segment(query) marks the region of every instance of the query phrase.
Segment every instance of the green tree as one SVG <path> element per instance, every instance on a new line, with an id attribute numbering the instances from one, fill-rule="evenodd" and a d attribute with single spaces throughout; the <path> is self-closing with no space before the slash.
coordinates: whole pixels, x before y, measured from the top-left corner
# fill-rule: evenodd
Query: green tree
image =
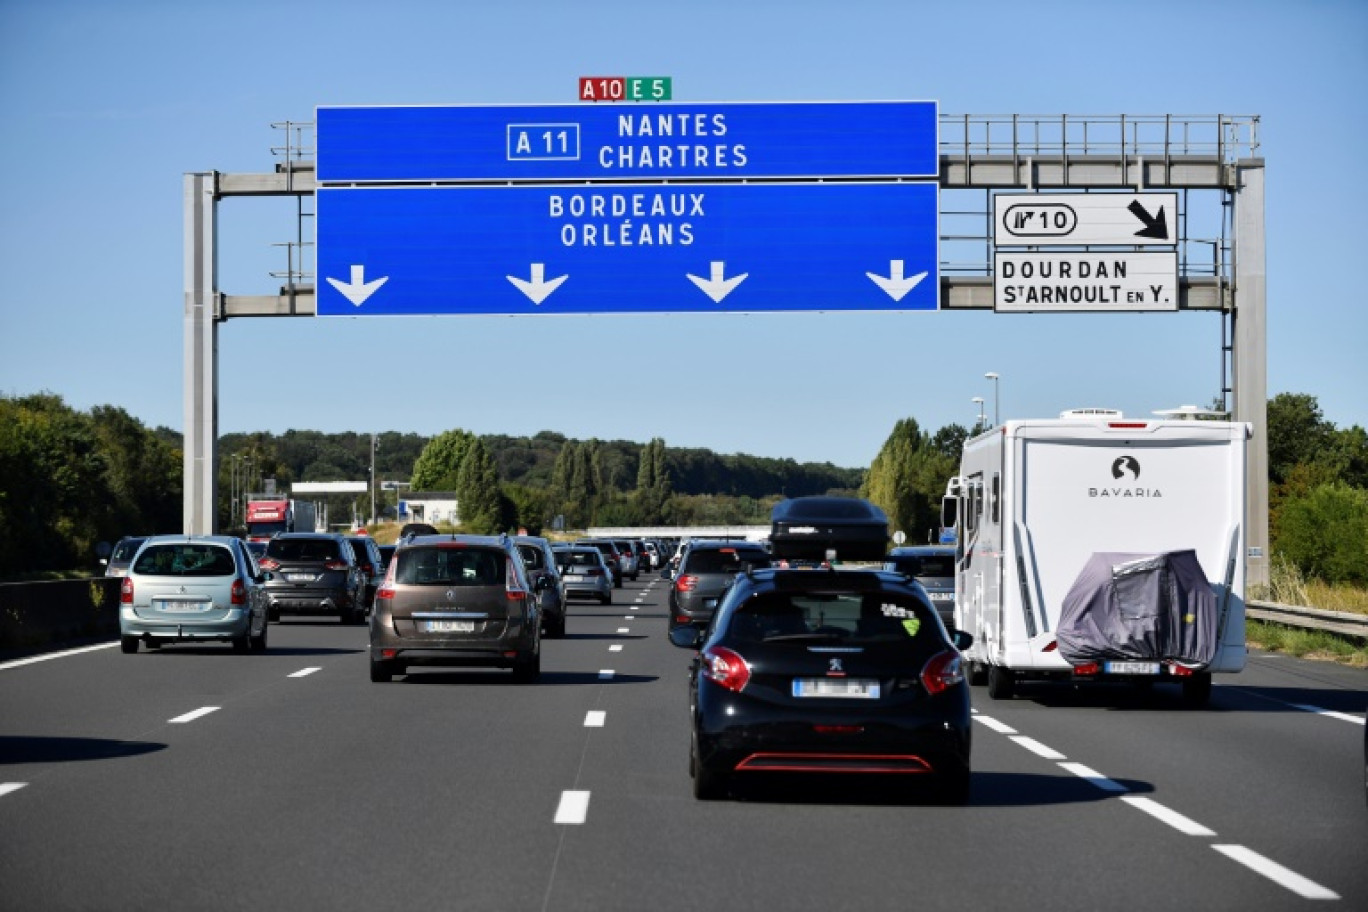
<path id="1" fill-rule="evenodd" d="M 428 442 L 414 463 L 411 479 L 412 488 L 416 491 L 457 491 L 459 473 L 468 450 L 476 439 L 472 433 L 461 429 L 453 429 L 439 435 Z M 464 515 L 464 505 L 460 508 Z"/>
<path id="2" fill-rule="evenodd" d="M 479 438 L 473 438 L 467 448 L 459 469 L 454 490 L 457 496 L 461 526 L 467 532 L 475 534 L 491 534 L 499 531 L 504 518 L 499 481 L 495 465 L 487 449 Z"/>
<path id="3" fill-rule="evenodd" d="M 899 420 L 870 467 L 861 489 L 861 495 L 882 509 L 888 516 L 891 531 L 904 531 L 911 542 L 934 540 L 934 533 L 939 524 L 939 506 L 946 482 L 956 471 L 959 459 L 945 452 L 945 440 L 941 446 L 934 445 L 930 436 L 921 431 L 914 418 Z"/>
<path id="4" fill-rule="evenodd" d="M 1368 584 L 1368 491 L 1337 482 L 1317 486 L 1308 492 L 1288 497 L 1281 506 L 1273 544 L 1274 550 L 1297 566 L 1305 576 L 1331 583 Z"/>
<path id="5" fill-rule="evenodd" d="M 1279 484 L 1286 480 L 1293 467 L 1299 464 L 1311 464 L 1329 448 L 1335 433 L 1333 424 L 1324 419 L 1316 397 L 1306 394 L 1280 393 L 1268 401 L 1267 418 L 1269 477 L 1271 483 Z"/>

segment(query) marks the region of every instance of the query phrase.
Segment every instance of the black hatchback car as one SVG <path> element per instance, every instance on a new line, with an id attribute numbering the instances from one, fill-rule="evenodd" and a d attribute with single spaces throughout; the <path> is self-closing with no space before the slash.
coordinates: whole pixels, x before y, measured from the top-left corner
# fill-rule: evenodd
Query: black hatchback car
<path id="1" fill-rule="evenodd" d="M 669 634 L 674 645 L 697 650 L 690 683 L 691 738 L 690 763 L 695 797 L 702 799 L 725 797 L 735 777 L 766 773 L 873 774 L 935 777 L 943 798 L 950 803 L 966 803 L 970 790 L 970 700 L 959 651 L 971 643 L 967 633 L 948 634 L 920 585 L 899 574 L 882 571 L 764 569 L 737 576 L 706 631 L 681 626 Z"/>

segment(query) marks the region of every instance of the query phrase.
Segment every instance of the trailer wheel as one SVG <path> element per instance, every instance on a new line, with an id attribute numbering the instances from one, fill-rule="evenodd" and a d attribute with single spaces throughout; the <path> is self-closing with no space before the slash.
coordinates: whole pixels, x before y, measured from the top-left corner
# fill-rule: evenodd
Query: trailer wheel
<path id="1" fill-rule="evenodd" d="M 983 665 L 972 660 L 964 659 L 964 672 L 966 680 L 971 686 L 983 686 L 986 682 L 987 677 L 985 669 Z"/>
<path id="2" fill-rule="evenodd" d="M 1183 680 L 1182 686 L 1182 702 L 1189 708 L 1203 708 L 1208 704 L 1212 686 L 1212 677 L 1210 673 L 1199 673 Z"/>
<path id="3" fill-rule="evenodd" d="M 1010 669 L 990 663 L 987 673 L 987 683 L 989 696 L 995 700 L 1005 700 L 1013 697 L 1015 689 L 1015 675 Z"/>

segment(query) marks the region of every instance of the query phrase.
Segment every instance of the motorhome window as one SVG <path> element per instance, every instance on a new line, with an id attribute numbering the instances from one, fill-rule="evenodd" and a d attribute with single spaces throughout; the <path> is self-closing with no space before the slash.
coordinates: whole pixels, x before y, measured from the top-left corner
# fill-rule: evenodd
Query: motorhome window
<path id="1" fill-rule="evenodd" d="M 967 531 L 971 534 L 976 532 L 979 524 L 979 520 L 982 514 L 983 501 L 982 494 L 982 480 L 980 475 L 970 479 L 969 490 L 968 515 L 966 519 Z"/>
<path id="2" fill-rule="evenodd" d="M 991 522 L 996 525 L 1000 523 L 1000 476 L 995 473 L 992 480 L 991 491 Z"/>

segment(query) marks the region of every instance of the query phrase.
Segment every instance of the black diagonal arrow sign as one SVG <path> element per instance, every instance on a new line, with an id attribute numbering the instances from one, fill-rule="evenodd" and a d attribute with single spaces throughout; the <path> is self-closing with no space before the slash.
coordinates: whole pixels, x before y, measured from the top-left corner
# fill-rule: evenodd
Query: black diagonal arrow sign
<path id="1" fill-rule="evenodd" d="M 1135 236 L 1161 240 L 1165 240 L 1169 238 L 1167 223 L 1164 206 L 1160 205 L 1157 215 L 1152 216 L 1140 201 L 1136 200 L 1129 205 L 1128 210 L 1144 223 L 1145 227 L 1135 232 Z"/>

